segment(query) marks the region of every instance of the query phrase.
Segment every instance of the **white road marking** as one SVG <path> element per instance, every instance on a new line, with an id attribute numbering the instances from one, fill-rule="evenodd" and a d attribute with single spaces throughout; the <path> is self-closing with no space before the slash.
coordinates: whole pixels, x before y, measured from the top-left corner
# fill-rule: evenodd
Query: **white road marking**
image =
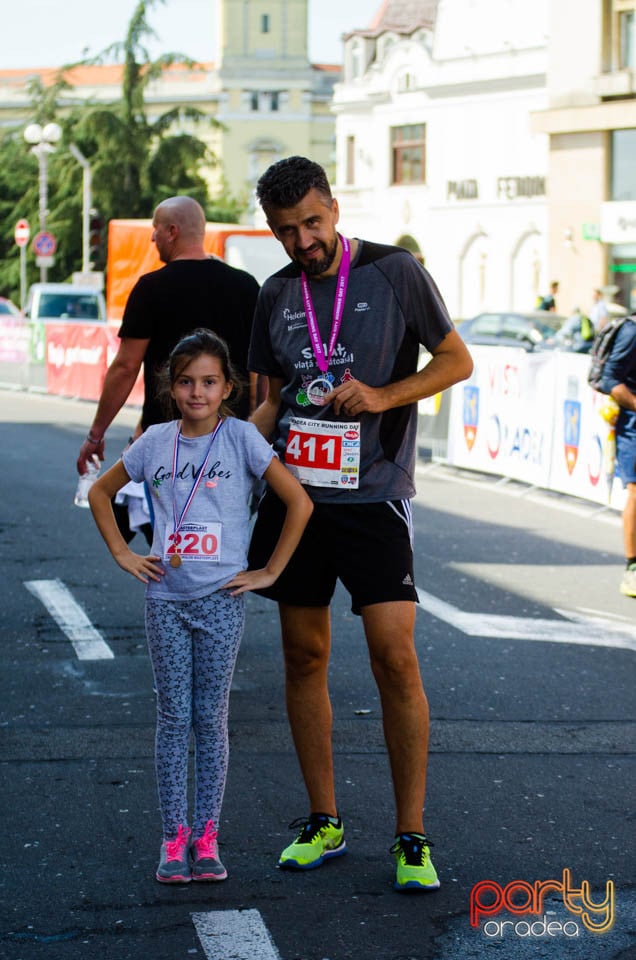
<path id="1" fill-rule="evenodd" d="M 49 580 L 28 581 L 23 585 L 42 602 L 58 625 L 71 642 L 79 659 L 84 660 L 114 659 L 114 653 L 101 635 L 93 626 L 84 611 L 75 600 L 69 590 L 59 579 Z"/>
<path id="2" fill-rule="evenodd" d="M 632 618 L 616 613 L 599 610 L 594 608 L 580 607 L 576 609 L 583 614 L 589 614 L 594 617 L 609 618 L 612 620 L 622 622 L 629 624 L 633 622 Z M 554 608 L 557 612 L 561 612 L 558 608 Z M 569 615 L 572 616 L 571 612 Z"/>
<path id="3" fill-rule="evenodd" d="M 281 960 L 280 955 L 273 943 L 268 930 L 258 910 L 242 910 L 216 911 L 191 914 L 207 960 Z"/>
<path id="4" fill-rule="evenodd" d="M 598 617 L 591 618 L 569 611 L 560 610 L 554 611 L 569 619 L 557 620 L 465 612 L 421 589 L 416 587 L 420 606 L 432 615 L 470 636 L 549 642 L 568 643 L 629 649 L 636 652 L 636 630 L 627 625 L 618 628 L 616 622 Z"/>

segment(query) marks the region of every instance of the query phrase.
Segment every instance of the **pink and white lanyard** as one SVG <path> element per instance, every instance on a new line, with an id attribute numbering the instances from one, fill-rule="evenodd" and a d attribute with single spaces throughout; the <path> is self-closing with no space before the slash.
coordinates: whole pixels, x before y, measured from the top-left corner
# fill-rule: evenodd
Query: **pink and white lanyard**
<path id="1" fill-rule="evenodd" d="M 350 268 L 350 245 L 348 239 L 338 234 L 342 244 L 342 256 L 338 271 L 336 290 L 334 301 L 332 325 L 328 343 L 328 348 L 326 357 L 317 321 L 307 277 L 305 273 L 301 271 L 301 284 L 303 301 L 312 348 L 318 368 L 323 374 L 327 373 L 332 355 L 335 348 L 342 321 Z"/>
<path id="2" fill-rule="evenodd" d="M 177 516 L 176 495 L 175 486 L 178 469 L 178 458 L 179 442 L 181 434 L 181 426 L 180 424 L 175 435 L 172 466 L 172 483 L 173 505 L 174 529 L 174 537 L 176 538 L 183 523 L 184 519 L 202 479 L 209 459 L 213 443 L 224 421 L 224 418 L 220 418 L 210 438 L 206 455 L 202 465 L 196 474 L 193 485 L 178 519 Z"/>

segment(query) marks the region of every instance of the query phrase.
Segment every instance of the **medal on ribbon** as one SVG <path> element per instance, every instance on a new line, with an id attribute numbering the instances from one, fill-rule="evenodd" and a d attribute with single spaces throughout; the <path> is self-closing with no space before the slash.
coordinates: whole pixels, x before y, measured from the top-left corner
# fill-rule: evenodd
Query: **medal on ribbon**
<path id="1" fill-rule="evenodd" d="M 321 377 L 312 381 L 306 388 L 306 395 L 311 404 L 319 406 L 324 404 L 324 398 L 333 388 L 332 382 L 325 377 Z"/>
<path id="2" fill-rule="evenodd" d="M 350 268 L 350 245 L 348 239 L 338 234 L 342 247 L 342 256 L 338 271 L 331 330 L 326 355 L 321 338 L 308 280 L 305 273 L 301 271 L 301 287 L 309 335 L 316 363 L 322 375 L 311 382 L 305 390 L 308 401 L 313 405 L 320 406 L 325 404 L 325 396 L 333 390 L 332 382 L 327 375 L 329 366 L 336 344 L 342 321 Z"/>
<path id="3" fill-rule="evenodd" d="M 211 435 L 204 461 L 195 475 L 192 487 L 179 516 L 177 516 L 176 495 L 175 487 L 178 470 L 178 463 L 179 443 L 181 435 L 181 424 L 179 424 L 175 437 L 173 453 L 172 472 L 173 516 L 174 523 L 171 537 L 172 545 L 170 549 L 171 553 L 169 561 L 171 567 L 177 569 L 182 565 L 182 558 L 178 549 L 181 539 L 180 530 L 205 472 L 215 438 L 224 421 L 223 418 L 219 418 L 218 422 Z"/>

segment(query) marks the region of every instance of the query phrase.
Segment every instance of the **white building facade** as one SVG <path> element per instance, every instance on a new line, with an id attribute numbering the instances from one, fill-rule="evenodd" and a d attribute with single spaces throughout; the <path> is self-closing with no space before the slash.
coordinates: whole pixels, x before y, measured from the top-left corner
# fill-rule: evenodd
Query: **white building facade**
<path id="1" fill-rule="evenodd" d="M 552 279 L 548 261 L 547 210 L 548 136 L 531 130 L 531 114 L 546 108 L 548 0 L 417 0 L 386 0 L 368 29 L 345 36 L 343 82 L 336 86 L 333 107 L 336 118 L 336 194 L 340 204 L 342 229 L 351 235 L 406 246 L 422 259 L 438 284 L 453 318 L 461 319 L 485 310 L 531 310 Z"/>
<path id="2" fill-rule="evenodd" d="M 636 312 L 636 0 L 559 0 L 550 4 L 549 18 L 550 50 L 548 69 L 549 106 L 531 118 L 534 131 L 549 135 L 549 195 L 550 217 L 549 240 L 550 261 L 560 282 L 561 296 L 583 300 L 583 308 L 590 306 L 593 288 L 601 287 L 607 296 L 629 312 Z"/>

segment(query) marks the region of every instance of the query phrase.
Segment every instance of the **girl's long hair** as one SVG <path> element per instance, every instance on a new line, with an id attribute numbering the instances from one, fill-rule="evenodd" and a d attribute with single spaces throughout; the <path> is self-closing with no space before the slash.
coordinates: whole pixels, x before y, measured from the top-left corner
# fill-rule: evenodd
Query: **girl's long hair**
<path id="1" fill-rule="evenodd" d="M 227 343 L 214 332 L 206 328 L 197 328 L 180 340 L 171 351 L 167 362 L 158 374 L 158 397 L 167 415 L 167 419 L 178 419 L 181 415 L 170 393 L 175 382 L 192 360 L 204 355 L 217 358 L 220 362 L 225 379 L 233 385 L 230 402 L 239 398 L 243 391 L 243 382 L 232 363 Z M 222 416 L 232 416 L 236 415 L 224 400 L 219 411 Z"/>

